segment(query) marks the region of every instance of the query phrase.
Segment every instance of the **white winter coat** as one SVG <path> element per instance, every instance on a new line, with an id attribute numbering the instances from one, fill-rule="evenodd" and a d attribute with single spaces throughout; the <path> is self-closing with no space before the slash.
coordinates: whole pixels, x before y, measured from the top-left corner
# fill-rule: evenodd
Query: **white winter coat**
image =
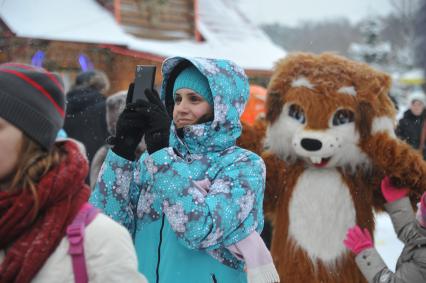
<path id="1" fill-rule="evenodd" d="M 147 283 L 146 279 L 137 269 L 137 260 L 132 240 L 128 231 L 123 227 L 104 214 L 99 213 L 89 225 L 85 228 L 84 243 L 85 256 L 89 282 L 93 283 L 97 282 L 101 283 L 110 282 L 130 282 Z M 74 276 L 71 258 L 67 253 L 69 246 L 68 240 L 65 236 L 32 281 L 32 283 L 50 283 L 57 282 L 74 283 Z M 0 252 L 0 263 L 4 261 L 5 253 L 2 249 Z"/>

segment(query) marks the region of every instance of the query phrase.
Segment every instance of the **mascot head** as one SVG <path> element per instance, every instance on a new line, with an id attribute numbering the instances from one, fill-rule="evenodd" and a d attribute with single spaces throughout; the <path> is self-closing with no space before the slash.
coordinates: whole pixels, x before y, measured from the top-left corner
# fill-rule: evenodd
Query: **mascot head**
<path id="1" fill-rule="evenodd" d="M 268 149 L 288 162 L 303 160 L 308 166 L 320 168 L 342 167 L 352 169 L 369 164 L 369 160 L 359 147 L 360 141 L 375 132 L 388 131 L 392 136 L 395 123 L 395 108 L 388 95 L 391 81 L 390 77 L 384 73 L 375 70 L 365 64 L 353 61 L 340 56 L 329 53 L 317 55 L 305 53 L 298 53 L 290 55 L 278 62 L 268 88 L 268 93 L 266 105 L 267 109 L 266 118 L 269 124 L 265 144 Z"/>

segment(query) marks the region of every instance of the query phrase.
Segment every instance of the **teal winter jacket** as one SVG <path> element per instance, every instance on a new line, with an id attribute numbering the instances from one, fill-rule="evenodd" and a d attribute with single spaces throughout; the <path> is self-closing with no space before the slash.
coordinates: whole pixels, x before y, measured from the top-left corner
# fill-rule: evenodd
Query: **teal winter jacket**
<path id="1" fill-rule="evenodd" d="M 138 161 L 132 162 L 120 157 L 110 150 L 100 172 L 97 184 L 89 201 L 115 220 L 127 227 L 133 236 L 139 262 L 139 270 L 148 278 L 149 282 L 168 283 L 197 283 L 224 282 L 235 283 L 247 281 L 243 263 L 233 256 L 226 247 L 242 240 L 255 230 L 260 233 L 263 227 L 263 209 L 262 205 L 265 182 L 265 167 L 261 157 L 234 144 L 241 133 L 240 115 L 242 114 L 249 92 L 247 78 L 241 68 L 226 60 L 173 57 L 163 63 L 163 80 L 161 96 L 171 116 L 173 105 L 173 82 L 181 66 L 193 63 L 207 78 L 213 95 L 214 105 L 214 118 L 211 122 L 183 127 L 183 134 L 178 135 L 173 123 L 171 124 L 169 146 L 151 154 L 144 153 Z"/>

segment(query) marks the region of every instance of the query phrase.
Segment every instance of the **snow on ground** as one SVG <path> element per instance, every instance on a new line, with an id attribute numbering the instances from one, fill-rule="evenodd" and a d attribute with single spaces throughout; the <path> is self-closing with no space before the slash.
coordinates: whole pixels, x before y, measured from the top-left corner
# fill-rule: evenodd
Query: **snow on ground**
<path id="1" fill-rule="evenodd" d="M 387 213 L 381 213 L 376 215 L 375 246 L 390 270 L 394 271 L 397 260 L 403 248 L 403 243 L 398 240 L 393 228 L 390 218 Z"/>

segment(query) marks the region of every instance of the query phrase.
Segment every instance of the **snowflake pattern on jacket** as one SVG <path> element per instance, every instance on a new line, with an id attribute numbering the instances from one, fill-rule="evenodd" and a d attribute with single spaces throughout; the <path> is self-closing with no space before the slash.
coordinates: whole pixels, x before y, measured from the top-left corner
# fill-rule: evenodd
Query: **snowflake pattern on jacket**
<path id="1" fill-rule="evenodd" d="M 248 97 L 248 81 L 243 70 L 231 62 L 224 60 L 174 57 L 166 60 L 163 66 L 163 80 L 161 99 L 167 101 L 166 97 L 173 93 L 166 93 L 170 77 L 174 68 L 183 61 L 189 61 L 199 69 L 208 79 L 214 99 L 214 118 L 211 122 L 183 127 L 183 139 L 178 137 L 174 124 L 171 124 L 169 146 L 150 155 L 144 153 L 138 161 L 134 162 L 123 159 L 109 150 L 94 192 L 91 197 L 91 202 L 104 210 L 106 214 L 127 227 L 135 237 L 143 228 L 144 224 L 159 220 L 164 213 L 175 234 L 183 245 L 191 249 L 204 250 L 221 262 L 236 269 L 243 269 L 243 263 L 234 257 L 225 247 L 236 243 L 248 236 L 254 230 L 260 233 L 263 227 L 263 197 L 265 182 L 265 167 L 262 159 L 254 153 L 238 147 L 234 144 L 241 133 L 240 117 Z M 209 186 L 206 195 L 200 192 L 200 182 Z"/>

